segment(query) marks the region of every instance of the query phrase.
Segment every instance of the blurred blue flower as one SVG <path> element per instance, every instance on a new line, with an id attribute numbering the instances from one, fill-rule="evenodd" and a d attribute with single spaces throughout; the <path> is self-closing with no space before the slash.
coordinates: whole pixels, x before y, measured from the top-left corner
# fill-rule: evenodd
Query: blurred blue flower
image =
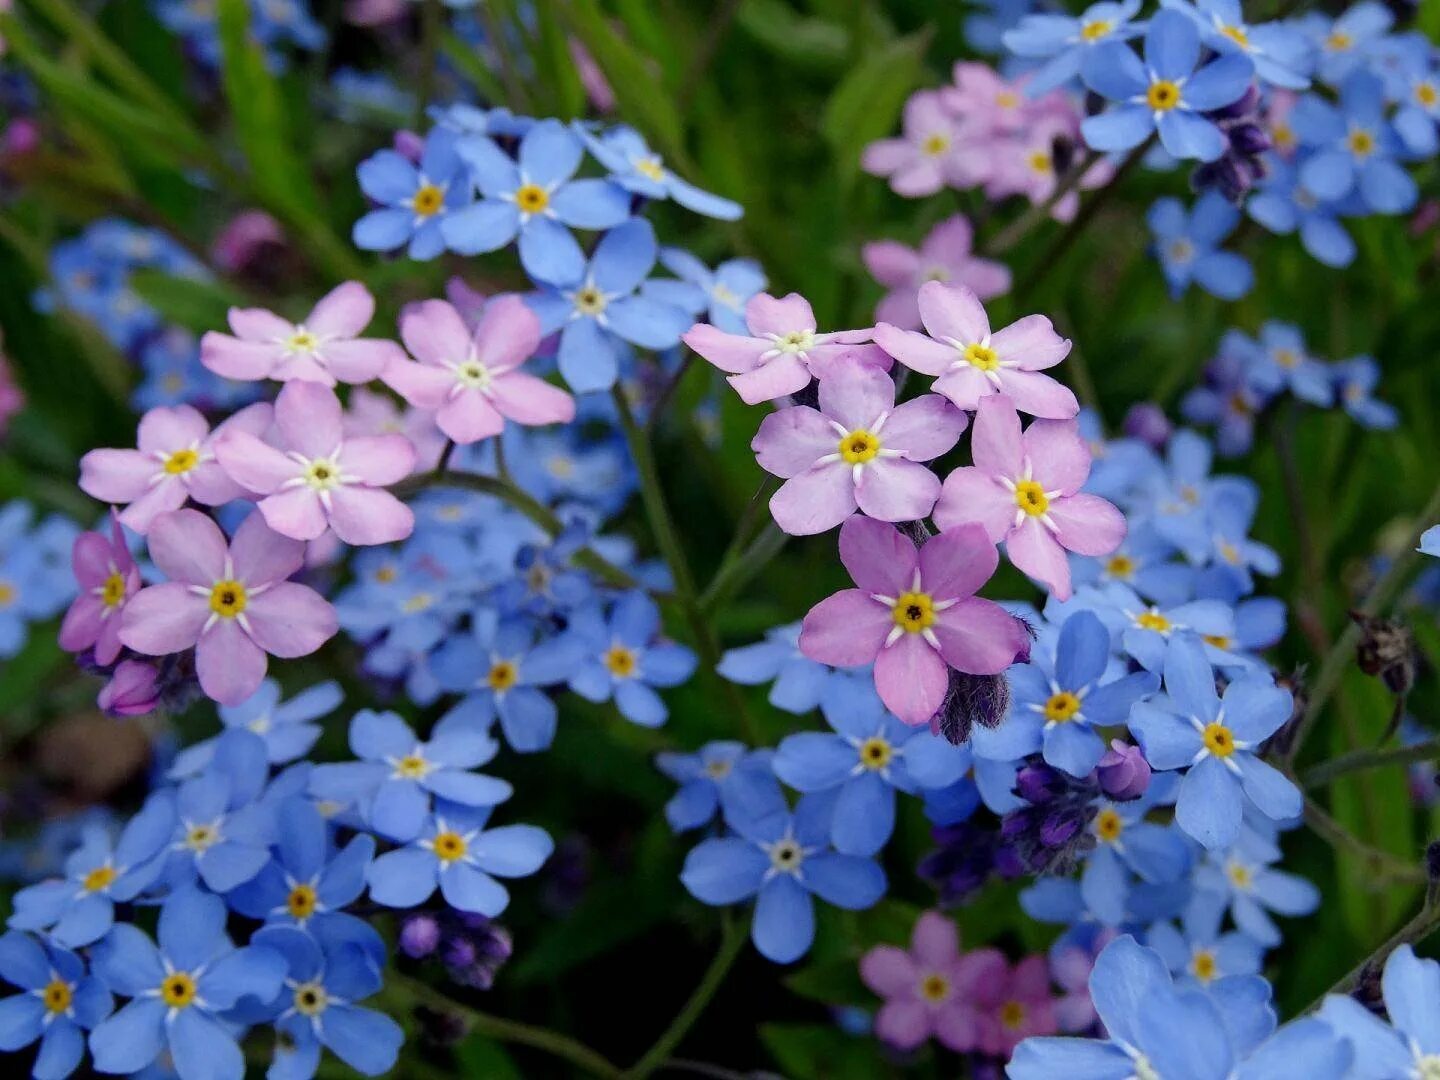
<path id="1" fill-rule="evenodd" d="M 338 682 L 330 680 L 309 687 L 282 703 L 279 682 L 267 678 L 250 698 L 237 706 L 219 706 L 220 719 L 225 728 L 246 730 L 260 737 L 265 744 L 268 762 L 272 765 L 283 765 L 304 757 L 320 737 L 322 729 L 315 721 L 336 709 L 344 697 Z M 195 775 L 207 767 L 213 758 L 221 736 L 216 736 L 190 745 L 177 754 L 168 771 L 170 778 L 183 778 Z"/>
<path id="2" fill-rule="evenodd" d="M 762 642 L 727 650 L 722 656 L 716 671 L 729 681 L 744 685 L 774 682 L 766 698 L 777 708 L 798 715 L 809 712 L 819 705 L 829 682 L 837 676 L 834 670 L 804 656 L 798 649 L 800 623 L 794 623 L 768 630 Z"/>
<path id="3" fill-rule="evenodd" d="M 1078 16 L 1047 12 L 1024 15 L 1013 28 L 1005 31 L 1001 37 L 1005 48 L 1018 57 L 1045 61 L 1025 81 L 1026 96 L 1034 98 L 1071 83 L 1080 73 L 1083 61 L 1089 50 L 1109 41 L 1127 41 L 1143 32 L 1143 26 L 1133 22 L 1141 7 L 1141 0 L 1102 0 L 1091 4 Z"/>
<path id="4" fill-rule="evenodd" d="M 1395 158 L 1402 146 L 1385 114 L 1386 102 L 1383 85 L 1378 77 L 1364 71 L 1350 75 L 1341 88 L 1338 107 L 1314 94 L 1307 95 L 1292 110 L 1289 121 L 1302 145 L 1315 151 L 1300 161 L 1299 179 L 1303 187 L 1322 200 L 1339 200 L 1357 191 L 1366 210 L 1384 215 L 1409 212 L 1419 196 L 1416 183 Z"/>
<path id="5" fill-rule="evenodd" d="M 1249 292 L 1254 282 L 1254 273 L 1248 261 L 1236 253 L 1223 250 L 1220 246 L 1239 224 L 1239 210 L 1217 191 L 1206 191 L 1188 213 L 1178 198 L 1166 197 L 1156 200 L 1147 214 L 1147 223 L 1154 239 L 1155 251 L 1172 297 L 1178 299 L 1192 282 L 1219 299 L 1235 300 Z"/>
<path id="6" fill-rule="evenodd" d="M 609 179 L 629 192 L 653 200 L 669 198 L 688 209 L 705 216 L 725 220 L 735 220 L 742 216 L 743 208 L 737 203 L 700 189 L 681 179 L 665 166 L 663 159 L 651 150 L 638 132 L 628 126 L 618 125 L 597 133 L 578 121 L 573 127 L 596 160 L 609 171 Z"/>
<path id="7" fill-rule="evenodd" d="M 666 300 L 694 314 L 704 313 L 709 322 L 727 333 L 748 335 L 743 311 L 747 302 L 766 287 L 767 280 L 762 268 L 755 260 L 743 258 L 732 259 L 721 263 L 712 271 L 693 255 L 679 247 L 665 247 L 660 250 L 659 259 L 662 265 L 679 279 L 675 284 L 652 278 L 643 288 L 658 299 Z M 688 290 L 692 297 L 681 290 Z"/>
<path id="8" fill-rule="evenodd" d="M 1390 404 L 1377 400 L 1372 396 L 1380 376 L 1380 367 L 1372 357 L 1361 356 L 1335 363 L 1331 369 L 1335 384 L 1337 398 L 1344 411 L 1364 427 L 1373 430 L 1392 430 L 1400 420 L 1396 409 Z"/>
<path id="9" fill-rule="evenodd" d="M 447 215 L 470 202 L 471 191 L 466 168 L 456 152 L 456 134 L 441 127 L 429 133 L 418 167 L 395 150 L 383 149 L 361 163 L 356 172 L 364 195 L 379 205 L 355 223 L 352 241 L 363 250 L 389 252 L 405 246 L 411 259 L 428 260 L 437 257 L 446 247 L 441 225 Z"/>
<path id="10" fill-rule="evenodd" d="M 737 741 L 715 741 L 706 744 L 694 753 L 660 752 L 655 759 L 657 769 L 682 786 L 665 806 L 666 818 L 674 831 L 680 832 L 702 827 L 710 823 L 718 811 L 724 811 L 728 819 L 735 799 L 741 799 L 740 813 L 747 812 L 744 803 L 756 786 L 774 788 L 773 750 L 752 750 Z"/>
<path id="11" fill-rule="evenodd" d="M 568 628 L 582 652 L 582 658 L 569 681 L 570 688 L 585 699 L 597 703 L 613 699 L 623 717 L 643 727 L 657 727 L 665 723 L 669 711 L 654 687 L 669 688 L 686 681 L 696 668 L 696 656 L 689 648 L 657 638 L 661 630 L 659 612 L 653 601 L 644 592 L 634 591 L 622 595 L 614 604 L 607 619 L 598 604 L 577 610 Z"/>

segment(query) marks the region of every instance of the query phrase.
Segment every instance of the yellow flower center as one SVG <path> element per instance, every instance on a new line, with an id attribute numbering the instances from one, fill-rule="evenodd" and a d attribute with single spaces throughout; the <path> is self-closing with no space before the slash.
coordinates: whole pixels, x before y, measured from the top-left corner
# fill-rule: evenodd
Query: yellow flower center
<path id="1" fill-rule="evenodd" d="M 389 563 L 381 566 L 374 572 L 373 577 L 376 582 L 383 584 L 387 584 L 396 580 L 398 576 L 398 569 Z"/>
<path id="2" fill-rule="evenodd" d="M 1232 862 L 1227 865 L 1226 874 L 1232 885 L 1239 890 L 1245 890 L 1249 888 L 1252 882 L 1252 873 L 1248 866 L 1237 862 Z"/>
<path id="3" fill-rule="evenodd" d="M 409 754 L 395 762 L 395 774 L 398 778 L 417 780 L 427 775 L 431 768 L 430 764 L 421 754 Z"/>
<path id="4" fill-rule="evenodd" d="M 103 891 L 113 883 L 118 876 L 118 872 L 114 867 L 106 865 L 94 868 L 87 873 L 82 880 L 82 888 L 87 892 L 94 893 Z"/>
<path id="5" fill-rule="evenodd" d="M 126 594 L 126 585 L 125 578 L 117 572 L 108 576 L 103 583 L 100 595 L 105 606 L 112 608 L 120 604 Z"/>
<path id="6" fill-rule="evenodd" d="M 1221 540 L 1218 545 L 1219 553 L 1224 561 L 1232 565 L 1239 565 L 1242 560 L 1242 556 L 1240 550 L 1232 544 L 1227 541 Z"/>
<path id="7" fill-rule="evenodd" d="M 973 343 L 966 346 L 962 358 L 964 362 L 982 371 L 990 371 L 999 368 L 999 360 L 996 351 L 991 347 L 977 343 Z"/>
<path id="8" fill-rule="evenodd" d="M 1248 49 L 1249 45 L 1248 33 L 1242 26 L 1221 26 L 1220 33 L 1231 40 L 1243 49 Z"/>
<path id="9" fill-rule="evenodd" d="M 457 366 L 455 370 L 457 379 L 462 385 L 473 388 L 484 388 L 490 384 L 492 377 L 488 367 L 476 360 L 470 360 Z"/>
<path id="10" fill-rule="evenodd" d="M 1025 1020 L 1027 1013 L 1023 1003 L 1016 1001 L 1010 1001 L 1003 1004 L 1000 1010 L 1000 1018 L 1002 1023 L 1007 1029 L 1014 1030 L 1018 1029 Z"/>
<path id="11" fill-rule="evenodd" d="M 213 825 L 197 825 L 189 828 L 184 842 L 186 847 L 197 852 L 203 852 L 216 844 L 220 838 L 220 833 L 217 827 Z"/>
<path id="12" fill-rule="evenodd" d="M 1086 42 L 1094 42 L 1107 36 L 1112 31 L 1112 23 L 1108 20 L 1098 19 L 1085 22 L 1080 29 L 1080 38 Z"/>
<path id="13" fill-rule="evenodd" d="M 412 208 L 419 217 L 428 217 L 432 216 L 441 210 L 444 203 L 445 193 L 441 188 L 433 184 L 425 184 L 416 191 L 412 199 Z"/>
<path id="14" fill-rule="evenodd" d="M 291 916 L 298 920 L 305 920 L 314 914 L 317 906 L 317 896 L 315 888 L 309 884 L 303 883 L 294 886 L 289 892 L 286 903 L 286 909 Z"/>
<path id="15" fill-rule="evenodd" d="M 436 598 L 431 594 L 423 591 L 414 594 L 402 604 L 402 612 L 409 614 L 419 613 L 426 610 L 434 604 Z"/>
<path id="16" fill-rule="evenodd" d="M 1044 715 L 1047 721 L 1058 723 L 1068 722 L 1080 711 L 1081 705 L 1080 699 L 1073 693 L 1066 691 L 1059 691 L 1051 696 L 1044 705 Z"/>
<path id="17" fill-rule="evenodd" d="M 845 462 L 851 464 L 864 464 L 875 458 L 882 447 L 880 439 L 868 431 L 862 429 L 858 429 L 847 434 L 839 443 L 839 453 Z"/>
<path id="18" fill-rule="evenodd" d="M 197 990 L 194 979 L 186 972 L 174 972 L 165 978 L 160 987 L 160 997 L 172 1009 L 186 1008 L 195 1000 Z"/>
<path id="19" fill-rule="evenodd" d="M 795 841 L 787 839 L 775 843 L 770 849 L 770 860 L 774 869 L 784 872 L 791 872 L 799 866 L 803 857 L 803 851 Z"/>
<path id="20" fill-rule="evenodd" d="M 309 1017 L 316 1016 L 325 1010 L 328 1004 L 328 996 L 322 984 L 318 982 L 302 983 L 294 988 L 293 1001 L 296 1011 L 302 1015 Z"/>
<path id="21" fill-rule="evenodd" d="M 1194 257 L 1195 251 L 1193 244 L 1187 239 L 1182 238 L 1172 241 L 1168 246 L 1168 250 L 1171 260 L 1176 263 L 1187 263 Z"/>
<path id="22" fill-rule="evenodd" d="M 1332 51 L 1346 51 L 1353 46 L 1353 38 L 1348 33 L 1341 31 L 1333 31 L 1325 40 L 1325 49 Z"/>
<path id="23" fill-rule="evenodd" d="M 545 210 L 549 202 L 549 196 L 545 189 L 535 184 L 524 184 L 515 193 L 515 199 L 517 206 L 523 213 L 536 214 Z"/>
<path id="24" fill-rule="evenodd" d="M 1236 748 L 1233 735 L 1229 728 L 1219 721 L 1213 721 L 1203 729 L 1203 739 L 1205 747 L 1218 758 L 1227 758 L 1233 754 Z"/>
<path id="25" fill-rule="evenodd" d="M 1276 147 L 1285 150 L 1293 148 L 1296 143 L 1296 137 L 1292 128 L 1287 124 L 1280 122 L 1275 122 L 1272 127 L 1270 132 L 1272 140 Z"/>
<path id="26" fill-rule="evenodd" d="M 1347 138 L 1347 145 L 1350 151 L 1354 156 L 1363 158 L 1367 157 L 1376 150 L 1376 140 L 1370 132 L 1364 129 L 1357 128 L 1351 131 Z"/>
<path id="27" fill-rule="evenodd" d="M 1049 175 L 1052 170 L 1052 160 L 1049 151 L 1038 150 L 1031 153 L 1028 158 L 1029 165 L 1034 172 L 1041 175 Z"/>
<path id="28" fill-rule="evenodd" d="M 452 862 L 465 856 L 468 846 L 464 837 L 452 831 L 445 831 L 436 835 L 433 844 L 433 849 L 437 857 L 443 862 Z"/>
<path id="29" fill-rule="evenodd" d="M 890 762 L 893 756 L 893 749 L 890 743 L 880 736 L 874 736 L 864 741 L 859 748 L 859 759 L 862 766 L 867 769 L 877 771 L 884 769 Z"/>
<path id="30" fill-rule="evenodd" d="M 328 490 L 334 487 L 339 482 L 340 470 L 330 461 L 323 459 L 315 459 L 309 465 L 305 474 L 305 479 L 310 486 L 317 490 Z"/>
<path id="31" fill-rule="evenodd" d="M 1133 619 L 1138 628 L 1154 631 L 1163 634 L 1168 634 L 1174 626 L 1169 619 L 1159 612 L 1152 609 L 1141 613 Z"/>
<path id="32" fill-rule="evenodd" d="M 1218 967 L 1216 959 L 1212 951 L 1201 949 L 1195 952 L 1191 960 L 1190 967 L 1191 973 L 1200 981 L 1207 984 L 1216 977 Z"/>
<path id="33" fill-rule="evenodd" d="M 0 608 L 4 608 L 9 606 L 14 603 L 18 595 L 18 590 L 11 584 L 4 581 L 0 581 Z"/>
<path id="34" fill-rule="evenodd" d="M 1031 480 L 1017 482 L 1014 493 L 1016 506 L 1030 516 L 1039 516 L 1044 514 L 1048 511 L 1049 499 L 1042 486 L 1038 482 Z"/>
<path id="35" fill-rule="evenodd" d="M 713 779 L 718 780 L 726 778 L 732 770 L 732 763 L 724 759 L 718 759 L 710 762 L 705 765 L 704 770 L 707 775 Z"/>
<path id="36" fill-rule="evenodd" d="M 1288 369 L 1293 369 L 1299 365 L 1301 358 L 1295 350 L 1287 347 L 1280 347 L 1273 350 L 1273 358 L 1279 366 Z"/>
<path id="37" fill-rule="evenodd" d="M 1153 111 L 1163 112 L 1171 110 L 1179 104 L 1181 96 L 1179 86 L 1173 81 L 1162 79 L 1157 79 L 1151 83 L 1147 90 L 1146 99 L 1149 106 Z"/>
<path id="38" fill-rule="evenodd" d="M 919 990 L 920 995 L 923 999 L 932 1003 L 939 1003 L 944 1001 L 949 997 L 951 989 L 949 981 L 943 976 L 939 974 L 931 973 L 922 978 Z"/>
<path id="39" fill-rule="evenodd" d="M 1435 84 L 1428 82 L 1419 82 L 1414 89 L 1414 96 L 1417 103 L 1426 108 L 1434 106 L 1440 99 L 1440 91 Z"/>
<path id="40" fill-rule="evenodd" d="M 518 680 L 518 673 L 516 665 L 509 661 L 498 661 L 493 664 L 487 676 L 487 684 L 492 691 L 502 692 L 515 686 Z"/>
<path id="41" fill-rule="evenodd" d="M 319 342 L 317 337 L 310 331 L 300 328 L 284 342 L 288 351 L 300 353 L 312 353 L 318 348 Z"/>
<path id="42" fill-rule="evenodd" d="M 1219 649 L 1226 650 L 1230 648 L 1232 643 L 1230 638 L 1225 635 L 1202 635 L 1202 639 L 1208 644 Z"/>
<path id="43" fill-rule="evenodd" d="M 898 597 L 892 609 L 894 623 L 909 633 L 919 633 L 933 625 L 936 619 L 933 600 L 929 594 L 920 592 L 905 592 Z"/>
<path id="44" fill-rule="evenodd" d="M 654 181 L 659 182 L 664 180 L 665 172 L 662 159 L 658 157 L 648 157 L 635 160 L 634 165 L 637 172 Z"/>
<path id="45" fill-rule="evenodd" d="M 172 452 L 167 458 L 163 467 L 166 473 L 172 475 L 180 475 L 188 472 L 198 464 L 199 456 L 195 450 L 187 448 Z"/>
<path id="46" fill-rule="evenodd" d="M 241 582 L 233 580 L 216 582 L 211 591 L 209 605 L 214 614 L 227 618 L 233 618 L 244 612 L 247 606 L 247 595 L 245 587 Z"/>
<path id="47" fill-rule="evenodd" d="M 592 286 L 586 286 L 576 292 L 574 299 L 576 309 L 582 314 L 589 316 L 599 315 L 606 307 L 605 297 L 601 291 Z"/>
<path id="48" fill-rule="evenodd" d="M 921 149 L 924 154 L 931 156 L 938 156 L 944 153 L 949 149 L 950 143 L 948 136 L 940 133 L 934 133 L 925 137 L 921 143 Z"/>
<path id="49" fill-rule="evenodd" d="M 1110 807 L 1106 807 L 1098 813 L 1095 823 L 1095 830 L 1097 837 L 1107 843 L 1114 843 L 1120 836 L 1124 828 L 1124 823 L 1117 811 Z"/>
<path id="50" fill-rule="evenodd" d="M 617 678 L 628 678 L 634 674 L 637 666 L 637 658 L 634 651 L 622 645 L 616 644 L 609 648 L 603 656 L 603 662 L 610 673 Z"/>
<path id="51" fill-rule="evenodd" d="M 42 999 L 47 1010 L 52 1014 L 63 1014 L 69 1010 L 72 1000 L 72 990 L 70 985 L 61 979 L 56 978 L 47 983 L 42 992 Z"/>
<path id="52" fill-rule="evenodd" d="M 1109 558 L 1106 564 L 1106 573 L 1111 577 L 1123 580 L 1129 580 L 1135 573 L 1136 565 L 1133 559 L 1128 555 L 1117 553 Z"/>
<path id="53" fill-rule="evenodd" d="M 1012 91 L 1005 90 L 996 95 L 996 104 L 1000 107 L 1006 109 L 1013 109 L 1019 106 L 1020 102 L 1019 96 Z"/>

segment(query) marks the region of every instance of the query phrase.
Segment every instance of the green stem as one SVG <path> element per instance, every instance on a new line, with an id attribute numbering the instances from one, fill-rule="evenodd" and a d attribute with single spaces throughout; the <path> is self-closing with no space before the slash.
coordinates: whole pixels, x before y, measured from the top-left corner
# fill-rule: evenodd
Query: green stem
<path id="1" fill-rule="evenodd" d="M 700 598 L 700 607 L 709 615 L 724 605 L 731 595 L 761 572 L 764 568 L 779 552 L 788 540 L 788 536 L 771 521 L 745 550 L 734 559 L 724 562 Z"/>
<path id="2" fill-rule="evenodd" d="M 1382 883 L 1420 884 L 1427 880 L 1424 872 L 1419 868 L 1371 846 L 1355 836 L 1316 803 L 1306 798 L 1304 810 L 1305 822 L 1315 834 L 1338 850 L 1342 848 L 1369 863 L 1369 869 L 1381 879 L 1372 883 L 1378 888 Z"/>
<path id="3" fill-rule="evenodd" d="M 1303 788 L 1313 788 L 1324 786 L 1346 774 L 1394 765 L 1415 763 L 1440 758 L 1440 736 L 1413 745 L 1383 750 L 1363 750 L 1345 754 L 1320 764 L 1304 772 L 1300 777 Z"/>
<path id="4" fill-rule="evenodd" d="M 1012 248 L 1048 217 L 1057 204 L 1073 190 L 1100 159 L 1102 155 L 1098 151 L 1087 150 L 1085 154 L 1060 178 L 1050 196 L 1040 203 L 1032 205 L 1025 213 L 995 234 L 983 247 L 984 255 L 995 256 L 1003 254 Z"/>
<path id="5" fill-rule="evenodd" d="M 1330 994 L 1348 994 L 1355 990 L 1367 971 L 1381 971 L 1388 956 L 1402 945 L 1418 943 L 1440 928 L 1440 905 L 1428 900 L 1419 912 L 1367 957 L 1353 968 L 1328 991 L 1309 1005 L 1307 1012 L 1317 1009 Z"/>
<path id="6" fill-rule="evenodd" d="M 388 984 L 403 991 L 414 1001 L 439 1011 L 460 1014 L 474 1030 L 496 1040 L 528 1046 L 569 1062 L 591 1075 L 607 1078 L 619 1078 L 625 1074 L 601 1054 L 575 1039 L 549 1029 L 491 1015 L 460 1002 L 412 977 L 391 973 L 387 980 Z"/>
<path id="7" fill-rule="evenodd" d="M 698 1020 L 723 982 L 744 944 L 746 937 L 742 925 L 726 911 L 721 918 L 721 942 L 718 951 L 690 997 L 671 1023 L 638 1062 L 624 1074 L 627 1080 L 642 1080 L 664 1064 Z"/>

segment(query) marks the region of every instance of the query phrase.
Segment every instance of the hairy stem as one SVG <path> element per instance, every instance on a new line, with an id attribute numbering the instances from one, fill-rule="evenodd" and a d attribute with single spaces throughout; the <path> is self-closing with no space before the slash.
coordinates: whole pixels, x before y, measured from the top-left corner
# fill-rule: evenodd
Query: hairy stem
<path id="1" fill-rule="evenodd" d="M 1345 754 L 1320 764 L 1304 772 L 1300 778 L 1303 787 L 1310 788 L 1325 786 L 1343 775 L 1400 764 L 1407 764 L 1440 758 L 1440 736 L 1413 745 L 1381 750 L 1363 750 Z"/>
<path id="2" fill-rule="evenodd" d="M 1367 971 L 1380 971 L 1391 954 L 1402 945 L 1418 943 L 1440 928 L 1440 905 L 1427 900 L 1420 911 L 1368 956 L 1353 968 L 1327 992 L 1311 1004 L 1306 1011 L 1311 1011 L 1319 1007 L 1329 994 L 1349 994 L 1357 988 Z"/>
<path id="3" fill-rule="evenodd" d="M 1421 884 L 1427 879 L 1420 868 L 1367 844 L 1350 832 L 1314 801 L 1306 798 L 1304 813 L 1305 822 L 1315 834 L 1337 849 L 1344 849 L 1369 863 L 1369 867 L 1381 880 L 1374 882 L 1378 888 L 1381 884 Z"/>

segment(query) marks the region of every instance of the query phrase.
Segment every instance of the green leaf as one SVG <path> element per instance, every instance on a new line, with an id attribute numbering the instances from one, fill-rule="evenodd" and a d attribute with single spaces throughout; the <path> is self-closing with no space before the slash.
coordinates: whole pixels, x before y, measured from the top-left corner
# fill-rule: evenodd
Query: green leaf
<path id="1" fill-rule="evenodd" d="M 858 963 L 854 958 L 844 957 L 810 964 L 783 979 L 785 986 L 792 992 L 800 996 L 829 1005 L 874 1005 L 875 995 L 866 988 L 859 975 Z"/>
<path id="2" fill-rule="evenodd" d="M 894 129 L 902 107 L 911 92 L 926 75 L 923 60 L 932 32 L 927 28 L 898 39 L 871 53 L 838 86 L 825 105 L 821 121 L 821 133 L 834 150 L 841 177 L 852 178 L 857 173 L 861 151 L 866 144 L 890 134 Z"/>
<path id="3" fill-rule="evenodd" d="M 760 1038 L 779 1066 L 784 1075 L 794 1077 L 822 1077 L 828 1080 L 869 1080 L 888 1071 L 878 1052 L 878 1043 L 872 1039 L 859 1039 L 849 1036 L 832 1026 L 792 1024 L 764 1024 L 759 1027 Z"/>
<path id="4" fill-rule="evenodd" d="M 143 269 L 132 274 L 131 284 L 139 296 L 158 310 L 167 322 L 178 324 L 198 333 L 224 328 L 229 308 L 244 303 L 241 298 L 216 282 L 173 277 L 159 270 Z"/>
<path id="5" fill-rule="evenodd" d="M 488 1080 L 521 1080 L 523 1075 L 509 1055 L 499 1043 L 482 1035 L 472 1034 L 456 1047 L 455 1054 L 461 1069 L 461 1076 L 484 1077 Z"/>
<path id="6" fill-rule="evenodd" d="M 847 60 L 850 46 L 850 36 L 846 28 L 838 22 L 802 15 L 783 0 L 744 0 L 737 13 L 737 24 L 765 48 L 788 62 L 817 71 L 833 71 L 843 66 Z"/>

